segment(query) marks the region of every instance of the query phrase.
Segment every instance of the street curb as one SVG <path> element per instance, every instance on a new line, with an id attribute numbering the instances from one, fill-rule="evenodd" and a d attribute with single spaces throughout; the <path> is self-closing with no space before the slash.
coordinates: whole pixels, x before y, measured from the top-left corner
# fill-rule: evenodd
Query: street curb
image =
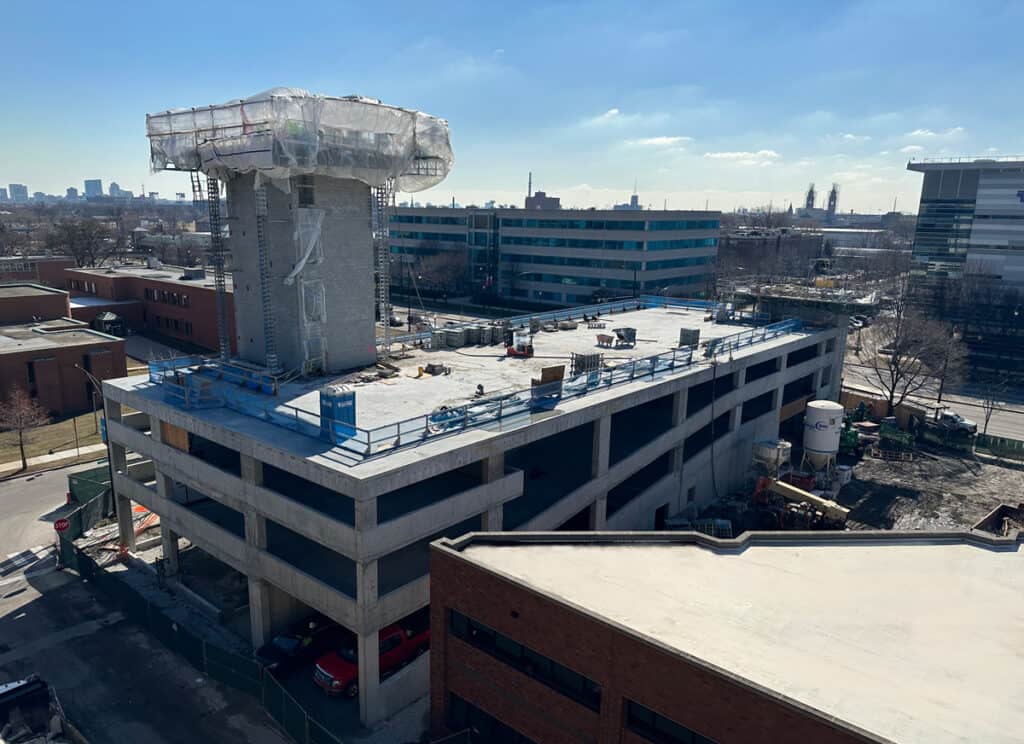
<path id="1" fill-rule="evenodd" d="M 68 461 L 60 461 L 61 464 L 39 470 L 17 471 L 13 471 L 8 474 L 0 474 L 0 484 L 21 477 L 29 477 L 48 473 L 65 468 L 92 462 L 100 463 L 106 461 L 106 457 L 102 457 L 98 459 L 89 458 L 77 460 L 74 458 Z"/>

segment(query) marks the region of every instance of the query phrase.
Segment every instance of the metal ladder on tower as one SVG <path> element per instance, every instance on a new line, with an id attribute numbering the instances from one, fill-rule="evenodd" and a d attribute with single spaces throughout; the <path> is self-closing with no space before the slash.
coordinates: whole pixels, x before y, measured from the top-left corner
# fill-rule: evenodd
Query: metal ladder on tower
<path id="1" fill-rule="evenodd" d="M 375 250 L 375 258 L 377 265 L 377 298 L 380 320 L 383 326 L 383 339 L 381 345 L 381 355 L 384 359 L 390 356 L 391 334 L 390 321 L 391 315 L 390 292 L 390 257 L 388 241 L 389 230 L 390 208 L 393 195 L 394 179 L 388 178 L 382 186 L 373 188 L 371 200 L 372 222 L 372 234 Z"/>
<path id="2" fill-rule="evenodd" d="M 197 171 L 189 171 L 190 175 L 192 195 L 192 201 L 194 206 L 199 206 L 204 202 L 205 198 L 203 192 L 200 173 Z"/>
<path id="3" fill-rule="evenodd" d="M 217 329 L 220 361 L 227 362 L 230 356 L 230 343 L 228 335 L 225 265 L 225 254 L 221 222 L 220 203 L 220 186 L 217 178 L 209 176 L 207 180 L 207 198 L 209 214 L 211 238 L 211 259 L 213 264 L 214 276 Z"/>
<path id="4" fill-rule="evenodd" d="M 277 371 L 279 366 L 275 334 L 275 324 L 270 285 L 269 259 L 268 255 L 269 249 L 267 242 L 266 227 L 268 213 L 267 194 L 265 186 L 261 186 L 255 192 L 258 262 L 260 294 L 265 350 L 265 366 L 272 371 Z"/>

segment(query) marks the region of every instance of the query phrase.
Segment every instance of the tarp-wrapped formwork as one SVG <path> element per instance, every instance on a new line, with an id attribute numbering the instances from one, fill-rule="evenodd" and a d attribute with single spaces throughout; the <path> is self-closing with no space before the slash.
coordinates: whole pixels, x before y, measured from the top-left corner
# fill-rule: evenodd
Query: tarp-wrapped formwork
<path id="1" fill-rule="evenodd" d="M 294 88 L 275 88 L 245 99 L 207 107 L 171 110 L 147 116 L 147 133 L 151 147 L 151 165 L 154 170 L 197 170 L 221 179 L 237 173 L 257 172 L 273 180 L 308 174 L 358 180 L 376 188 L 394 177 L 396 190 L 410 192 L 424 190 L 445 179 L 453 163 L 447 121 L 420 112 L 391 106 L 370 98 L 325 96 Z"/>

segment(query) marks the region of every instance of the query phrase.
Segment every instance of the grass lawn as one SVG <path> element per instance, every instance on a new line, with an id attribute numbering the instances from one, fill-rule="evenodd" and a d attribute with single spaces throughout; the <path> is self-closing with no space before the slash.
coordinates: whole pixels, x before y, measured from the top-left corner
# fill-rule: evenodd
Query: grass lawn
<path id="1" fill-rule="evenodd" d="M 25 432 L 25 447 L 26 457 L 32 457 L 62 450 L 73 450 L 75 446 L 74 424 L 76 419 L 80 446 L 101 443 L 101 437 L 94 429 L 93 416 L 92 412 L 83 414 Z M 17 432 L 5 432 L 0 435 L 0 463 L 20 461 Z M 97 412 L 97 418 L 102 418 L 102 412 Z"/>

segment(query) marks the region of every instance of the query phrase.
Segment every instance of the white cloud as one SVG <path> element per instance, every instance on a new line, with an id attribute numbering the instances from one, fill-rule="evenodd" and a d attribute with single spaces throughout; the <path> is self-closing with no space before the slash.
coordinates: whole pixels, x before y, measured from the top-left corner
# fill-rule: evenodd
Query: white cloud
<path id="1" fill-rule="evenodd" d="M 626 140 L 626 144 L 631 146 L 652 147 L 660 148 L 667 147 L 679 147 L 686 143 L 693 141 L 693 138 L 686 136 L 656 136 L 644 138 Z"/>
<path id="2" fill-rule="evenodd" d="M 908 138 L 920 138 L 951 137 L 956 136 L 966 132 L 965 128 L 961 126 L 955 126 L 943 131 L 937 131 L 926 128 L 919 128 L 905 134 L 904 136 Z"/>
<path id="3" fill-rule="evenodd" d="M 620 119 L 621 115 L 620 109 L 613 107 L 598 115 L 584 120 L 583 123 L 586 126 L 598 126 L 610 123 Z"/>
<path id="4" fill-rule="evenodd" d="M 891 154 L 889 150 L 884 150 L 879 152 L 879 155 L 883 156 Z"/>
<path id="5" fill-rule="evenodd" d="M 922 151 L 924 148 L 918 145 L 908 145 L 900 148 L 900 152 L 906 153 L 910 153 Z"/>
<path id="6" fill-rule="evenodd" d="M 990 148 L 986 148 L 985 152 L 991 154 L 997 153 L 999 152 L 999 148 L 995 147 L 988 147 Z"/>
<path id="7" fill-rule="evenodd" d="M 773 150 L 763 149 L 755 152 L 749 151 L 737 151 L 705 152 L 704 157 L 709 159 L 724 160 L 741 165 L 768 166 L 774 163 L 777 159 L 781 157 L 779 153 Z"/>
<path id="8" fill-rule="evenodd" d="M 861 142 L 866 142 L 872 139 L 870 135 L 860 135 L 849 133 L 841 133 L 839 136 L 840 138 L 848 141 Z"/>

